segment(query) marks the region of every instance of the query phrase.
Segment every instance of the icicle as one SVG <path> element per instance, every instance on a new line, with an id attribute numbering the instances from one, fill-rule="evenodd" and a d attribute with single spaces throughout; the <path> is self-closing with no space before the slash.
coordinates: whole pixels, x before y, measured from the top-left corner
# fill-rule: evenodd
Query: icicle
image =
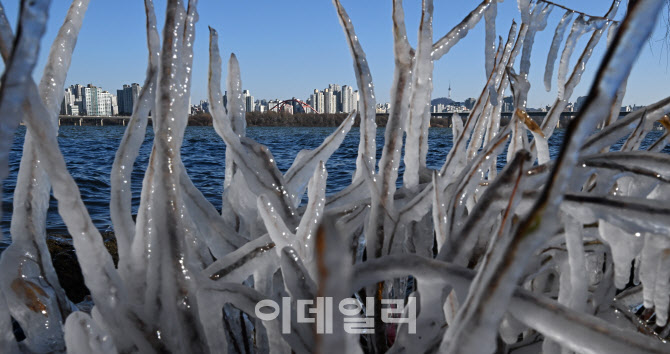
<path id="1" fill-rule="evenodd" d="M 598 226 L 600 237 L 604 239 L 610 246 L 612 253 L 615 269 L 615 284 L 618 289 L 624 289 L 630 278 L 631 263 L 642 249 L 643 243 L 643 239 L 638 231 L 634 234 L 625 231 L 609 223 L 604 220 L 600 220 Z"/>
<path id="2" fill-rule="evenodd" d="M 354 182 L 358 180 L 362 175 L 363 171 L 363 164 L 365 164 L 367 170 L 374 172 L 376 163 L 376 99 L 370 71 L 364 52 L 356 34 L 352 23 L 348 15 L 342 6 L 339 0 L 332 0 L 335 6 L 342 26 L 346 34 L 349 46 L 354 62 L 354 69 L 360 94 L 360 98 L 358 110 L 361 116 L 360 123 L 360 141 L 358 151 L 359 151 L 356 163 L 356 171 L 354 175 Z"/>
<path id="3" fill-rule="evenodd" d="M 620 112 L 620 108 L 622 104 L 626 91 L 628 76 L 620 86 L 617 92 L 616 99 L 612 107 L 610 115 L 603 123 L 603 128 L 611 124 L 619 118 Z M 619 27 L 619 22 L 612 22 L 608 29 L 607 37 L 607 41 L 608 47 L 614 38 L 614 36 Z"/>
<path id="4" fill-rule="evenodd" d="M 353 125 L 357 112 L 354 110 L 329 137 L 327 137 L 321 145 L 313 150 L 301 150 L 296 157 L 292 165 L 284 175 L 287 191 L 293 200 L 293 206 L 298 207 L 307 186 L 307 183 L 310 177 L 310 172 L 316 168 L 320 161 L 327 161 L 333 153 L 337 150 L 349 131 Z"/>
<path id="5" fill-rule="evenodd" d="M 156 83 L 159 61 L 160 42 L 156 24 L 155 13 L 152 0 L 145 0 L 147 40 L 149 51 L 149 62 L 147 70 L 147 76 L 142 90 L 119 147 L 116 153 L 110 179 L 111 186 L 110 209 L 110 215 L 113 222 L 120 262 L 127 262 L 134 233 L 135 225 L 131 213 L 131 201 L 132 197 L 131 184 L 133 167 L 145 138 L 147 124 L 149 112 L 154 110 Z M 123 265 L 118 269 L 124 269 Z"/>
<path id="6" fill-rule="evenodd" d="M 438 184 L 437 172 L 433 172 L 433 189 L 432 193 L 433 199 L 433 206 L 432 210 L 433 216 L 433 222 L 436 236 L 435 237 L 438 250 L 442 248 L 447 239 L 447 217 L 445 207 L 445 202 L 443 194 L 441 192 L 443 188 Z"/>
<path id="7" fill-rule="evenodd" d="M 405 172 L 403 179 L 404 185 L 411 188 L 419 184 L 419 171 L 426 166 L 426 157 L 428 146 L 428 128 L 430 117 L 430 100 L 432 89 L 432 83 L 433 63 L 430 55 L 432 44 L 432 24 L 433 4 L 432 0 L 423 0 L 422 20 L 419 31 L 418 43 L 412 71 L 413 75 L 413 81 L 411 87 L 411 93 L 409 114 L 405 129 L 406 133 L 405 154 L 404 153 Z"/>
<path id="8" fill-rule="evenodd" d="M 557 85 L 558 89 L 558 95 L 559 99 L 563 99 L 563 93 L 567 76 L 567 72 L 570 58 L 574 50 L 578 40 L 582 35 L 592 29 L 590 25 L 594 22 L 586 20 L 584 14 L 579 14 L 573 23 L 571 30 L 566 41 L 566 43 L 559 62 L 558 77 L 558 81 Z"/>
<path id="9" fill-rule="evenodd" d="M 452 141 L 455 143 L 464 133 L 463 121 L 459 113 L 455 112 L 452 116 Z M 465 161 L 465 149 L 459 149 L 461 157 L 454 160 L 464 163 Z"/>
<path id="10" fill-rule="evenodd" d="M 182 195 L 186 208 L 193 219 L 198 221 L 195 225 L 199 232 L 198 237 L 208 246 L 209 250 L 214 257 L 219 259 L 243 245 L 248 240 L 240 235 L 229 225 L 225 221 L 221 216 L 216 209 L 194 185 L 182 168 L 182 174 L 180 178 L 180 186 L 183 190 Z"/>
<path id="11" fill-rule="evenodd" d="M 528 149 L 528 138 L 523 123 L 523 119 L 524 117 L 522 113 L 526 105 L 525 94 L 527 94 L 530 85 L 524 74 L 516 74 L 510 66 L 507 70 L 511 88 L 512 89 L 515 112 L 510 123 L 508 124 L 512 125 L 512 137 L 507 152 L 507 161 L 511 161 L 515 153 L 523 149 Z"/>
<path id="12" fill-rule="evenodd" d="M 17 40 L 17 47 L 13 48 L 13 38 L 12 31 L 2 9 L 0 24 L 2 25 L 1 42 L 2 55 L 5 62 L 5 73 L 2 79 L 2 87 L 0 101 L 0 115 L 3 121 L 0 127 L 0 189 L 4 180 L 9 174 L 9 155 L 14 139 L 14 133 L 21 120 L 21 105 L 25 98 L 27 85 L 32 84 L 31 75 L 36 63 L 39 50 L 39 42 L 45 31 L 47 14 L 50 2 L 42 0 L 32 4 L 34 8 L 22 8 L 19 22 L 20 36 Z M 0 205 L 0 217 L 3 209 Z M 13 58 L 9 58 L 11 50 Z M 0 190 L 0 198 L 3 192 Z"/>
<path id="13" fill-rule="evenodd" d="M 245 244 L 229 254 L 213 263 L 203 271 L 203 275 L 208 278 L 215 281 L 230 283 L 241 283 L 249 277 L 255 270 L 265 264 L 278 264 L 278 253 L 281 249 L 281 246 L 277 246 L 268 235 L 258 238 Z"/>
<path id="14" fill-rule="evenodd" d="M 467 35 L 468 31 L 474 27 L 479 22 L 489 6 L 497 0 L 484 0 L 471 12 L 457 25 L 453 28 L 444 36 L 433 44 L 431 56 L 434 61 L 438 60 L 443 56 L 448 53 L 451 48 Z"/>
<path id="15" fill-rule="evenodd" d="M 524 187 L 520 185 L 529 156 L 525 152 L 520 152 L 509 163 L 498 178 L 485 190 L 476 207 L 472 209 L 460 228 L 458 223 L 452 222 L 452 227 L 456 230 L 451 230 L 448 244 L 439 248 L 437 259 L 458 264 L 467 264 L 478 237 L 496 222 L 496 216 L 507 209 L 511 211 L 506 213 L 507 218 L 514 214 L 514 206 L 519 202 L 515 202 L 515 194 L 520 194 Z M 507 140 L 506 133 L 496 139 L 499 150 Z M 463 183 L 460 188 L 456 189 L 454 195 L 466 193 L 467 183 Z M 453 204 L 457 199 L 453 198 L 448 206 L 451 211 L 457 207 Z M 496 156 L 495 149 L 490 149 L 485 156 Z M 492 242 L 500 236 L 493 236 Z M 451 217 L 455 218 L 456 214 L 452 212 Z M 461 180 L 469 181 L 465 177 Z M 507 199 L 508 203 L 502 202 Z"/>
<path id="16" fill-rule="evenodd" d="M 13 330 L 12 321 L 10 316 L 9 309 L 2 291 L 0 291 L 0 332 L 3 335 L 0 335 L 0 349 L 3 353 L 14 354 L 20 353 Z"/>
<path id="17" fill-rule="evenodd" d="M 585 260 L 582 230 L 582 225 L 578 222 L 566 215 L 565 220 L 565 232 L 566 244 L 568 255 L 570 291 L 566 298 L 566 302 L 559 302 L 578 312 L 582 312 L 586 310 L 588 293 L 588 283 L 585 275 L 587 271 Z"/>
<path id="18" fill-rule="evenodd" d="M 40 95 L 48 112 L 50 112 L 52 121 L 55 121 L 63 99 L 64 94 L 63 87 L 66 76 L 71 63 L 72 54 L 83 22 L 84 16 L 88 8 L 89 0 L 81 0 L 77 1 L 73 1 L 69 9 L 66 17 L 50 50 L 48 63 L 45 67 L 40 83 L 39 82 Z"/>
<path id="19" fill-rule="evenodd" d="M 530 57 L 536 32 L 542 31 L 546 28 L 548 16 L 553 8 L 553 5 L 544 3 L 541 6 L 539 2 L 532 11 L 528 31 L 524 37 L 522 55 L 520 65 L 520 75 L 526 75 L 529 73 L 530 65 Z M 525 99 L 523 103 L 525 105 Z"/>
<path id="20" fill-rule="evenodd" d="M 407 115 L 409 98 L 409 85 L 411 61 L 404 22 L 404 14 L 400 0 L 395 0 L 393 9 L 395 66 L 393 86 L 391 92 L 391 96 L 394 100 L 391 104 L 391 108 L 385 134 L 385 142 L 379 164 L 379 171 L 376 183 L 380 193 L 380 198 L 371 203 L 372 207 L 366 237 L 368 253 L 369 257 L 380 257 L 384 243 L 383 237 L 379 237 L 378 230 L 383 230 L 383 222 L 386 214 L 383 210 L 387 212 L 395 210 L 393 198 L 396 188 L 395 182 L 397 179 L 400 160 L 400 151 L 402 147 L 402 135 L 405 124 L 404 120 Z"/>
<path id="21" fill-rule="evenodd" d="M 670 113 L 670 96 L 651 105 L 647 106 L 645 110 L 639 110 L 629 114 L 590 136 L 582 149 L 582 154 L 591 154 L 596 153 L 602 149 L 610 146 L 633 131 L 638 125 L 640 120 L 645 120 L 645 124 L 661 119 L 665 115 Z"/>
<path id="22" fill-rule="evenodd" d="M 10 142 L 12 141 L 11 137 L 18 126 L 18 122 L 14 122 L 9 125 L 13 125 L 13 131 L 10 126 L 8 130 L 12 130 L 11 133 L 4 129 L 0 130 L 0 200 L 2 200 L 2 187 L 4 179 L 8 176 L 8 170 L 9 152 L 11 148 Z M 9 62 L 13 44 L 13 36 L 12 29 L 5 15 L 5 10 L 0 2 L 0 53 L 5 63 Z M 3 208 L 0 204 L 0 218 L 2 218 Z M 4 237 L 4 231 L 0 230 L 0 237 Z M 8 352 L 11 349 L 7 348 Z"/>
<path id="23" fill-rule="evenodd" d="M 649 146 L 647 151 L 654 152 L 660 152 L 668 143 L 668 138 L 670 130 L 670 116 L 666 115 L 658 121 L 664 128 L 664 134 L 660 137 L 652 144 Z"/>
<path id="24" fill-rule="evenodd" d="M 561 113 L 566 106 L 575 88 L 579 83 L 584 72 L 587 64 L 593 52 L 593 50 L 599 41 L 603 33 L 603 28 L 599 28 L 594 31 L 587 45 L 576 63 L 568 81 L 565 83 L 559 83 L 559 93 L 555 102 L 546 116 L 542 125 L 542 129 L 545 136 L 551 136 L 557 124 Z"/>
<path id="25" fill-rule="evenodd" d="M 531 22 L 531 0 L 517 0 L 517 5 L 521 16 L 522 22 L 523 23 L 527 24 Z"/>
<path id="26" fill-rule="evenodd" d="M 517 23 L 513 21 L 509 31 L 502 58 L 496 75 L 496 79 L 494 85 L 496 88 L 495 101 L 492 95 L 493 109 L 490 116 L 488 124 L 486 128 L 484 143 L 490 143 L 498 134 L 500 127 L 503 94 L 507 88 L 509 81 L 507 73 L 505 69 L 513 59 L 512 54 L 517 33 Z M 497 157 L 491 158 L 488 175 L 489 180 L 495 179 L 497 172 Z"/>
<path id="27" fill-rule="evenodd" d="M 73 238 L 73 242 L 80 262 L 85 282 L 91 293 L 96 304 L 104 315 L 110 325 L 117 347 L 124 348 L 134 345 L 148 351 L 149 346 L 139 329 L 144 325 L 137 319 L 129 316 L 129 311 L 126 305 L 126 291 L 117 273 L 111 258 L 105 247 L 101 236 L 93 224 L 80 196 L 74 181 L 67 171 L 63 156 L 58 148 L 56 137 L 49 130 L 51 125 L 47 120 L 49 115 L 40 102 L 31 102 L 26 113 L 26 123 L 28 127 L 35 135 L 35 140 L 40 160 L 44 163 L 44 168 L 53 184 L 54 195 L 58 201 L 59 212 Z M 124 338 L 124 345 L 116 341 L 117 338 Z"/>
<path id="28" fill-rule="evenodd" d="M 527 79 L 530 68 L 530 57 L 536 33 L 545 29 L 547 24 L 547 18 L 553 7 L 553 5 L 546 3 L 541 6 L 538 2 L 529 16 L 528 22 L 524 22 L 526 29 L 527 29 L 523 38 L 523 49 L 521 58 L 519 75 L 514 74 L 512 68 L 507 69 L 509 73 L 509 77 L 514 98 L 514 105 L 516 112 L 511 123 L 513 127 L 512 141 L 508 150 L 508 160 L 520 149 L 527 149 L 528 142 L 525 130 L 522 129 L 523 123 L 530 128 L 537 142 L 536 147 L 541 154 L 541 161 L 549 161 L 549 156 L 545 136 L 537 133 L 540 129 L 534 129 L 527 124 L 533 122 L 529 119 L 525 119 L 527 115 L 523 116 L 527 103 L 527 96 L 530 89 L 530 84 Z M 518 6 L 522 9 L 521 0 Z M 523 12 L 528 10 L 522 10 L 522 20 L 523 18 Z"/>
<path id="29" fill-rule="evenodd" d="M 310 181 L 309 190 L 309 201 L 304 213 L 295 233 L 289 230 L 271 202 L 262 194 L 258 199 L 258 209 L 260 214 L 273 241 L 278 245 L 277 252 L 279 253 L 286 247 L 291 247 L 302 260 L 309 271 L 311 276 L 315 276 L 316 269 L 314 266 L 315 258 L 314 260 L 316 230 L 323 215 L 323 211 L 325 204 L 325 188 L 327 173 L 323 162 L 319 162 Z"/>
<path id="30" fill-rule="evenodd" d="M 229 67 L 228 86 L 228 91 L 230 95 L 228 103 L 229 107 L 228 114 L 231 118 L 224 114 L 222 101 L 214 98 L 222 97 L 220 92 L 221 62 L 216 43 L 215 31 L 210 28 L 211 40 L 209 91 L 214 128 L 226 143 L 227 147 L 226 151 L 230 153 L 236 163 L 237 168 L 244 176 L 250 191 L 256 196 L 265 194 L 276 208 L 278 207 L 283 219 L 293 223 L 295 213 L 291 197 L 285 188 L 284 178 L 277 168 L 273 158 L 268 148 L 247 138 L 241 138 L 232 130 L 230 122 L 235 115 L 243 113 L 240 72 L 235 55 L 231 55 Z"/>
<path id="31" fill-rule="evenodd" d="M 590 223 L 598 219 L 603 219 L 612 224 L 630 233 L 642 232 L 657 233 L 661 234 L 665 232 L 670 225 L 670 221 L 658 220 L 658 217 L 664 218 L 666 214 L 670 216 L 670 208 L 668 208 L 659 200 L 617 196 L 603 197 L 594 196 L 583 193 L 577 194 L 566 194 L 564 204 L 561 206 L 563 210 L 584 223 Z"/>
<path id="32" fill-rule="evenodd" d="M 608 322 L 593 316 L 571 310 L 550 299 L 545 298 L 517 287 L 507 309 L 502 309 L 514 313 L 516 318 L 526 325 L 537 330 L 547 337 L 560 342 L 567 347 L 576 351 L 588 350 L 594 352 L 604 350 L 612 352 L 664 353 L 669 346 L 659 341 L 650 341 L 648 337 L 635 331 L 623 330 Z M 415 275 L 419 281 L 429 281 L 437 286 L 448 283 L 453 286 L 459 298 L 466 293 L 470 282 L 475 276 L 473 271 L 464 268 L 414 255 L 396 255 L 368 261 L 355 266 L 353 272 L 355 276 L 350 289 L 353 292 L 368 284 L 376 282 L 380 279 L 390 279 L 410 274 Z"/>
<path id="33" fill-rule="evenodd" d="M 255 307 L 261 301 L 266 299 L 264 295 L 249 287 L 241 284 L 215 282 L 204 285 L 197 294 L 198 302 L 205 305 L 199 307 L 199 317 L 206 332 L 209 351 L 215 353 L 227 348 L 224 324 L 221 318 L 221 310 L 224 304 L 229 303 L 250 316 L 256 316 Z M 290 322 L 290 334 L 285 334 L 284 338 L 295 352 L 313 352 L 314 340 L 313 335 L 305 333 L 297 328 L 301 325 L 295 321 L 295 313 L 291 314 L 293 321 Z M 272 326 L 271 332 L 281 332 L 280 325 L 281 316 L 271 321 L 262 321 L 265 326 Z"/>
<path id="34" fill-rule="evenodd" d="M 508 310 L 514 313 L 517 319 L 541 333 L 547 338 L 560 342 L 562 346 L 576 352 L 590 352 L 627 353 L 631 352 L 642 353 L 662 353 L 668 350 L 667 345 L 659 341 L 651 340 L 647 336 L 628 330 L 623 330 L 606 321 L 593 316 L 586 315 L 582 312 L 572 311 L 548 299 L 536 296 L 529 292 L 523 290 L 510 302 Z"/>
<path id="35" fill-rule="evenodd" d="M 492 72 L 478 99 L 465 122 L 459 135 L 453 135 L 453 146 L 448 155 L 444 164 L 440 170 L 440 175 L 447 178 L 458 172 L 462 166 L 466 162 L 467 154 L 467 143 L 476 124 L 480 116 L 486 108 L 490 90 L 488 88 L 493 80 L 494 73 Z M 452 125 L 455 127 L 459 123 L 454 123 L 454 118 L 457 114 L 452 115 Z M 454 127 L 453 131 L 458 130 Z"/>
<path id="36" fill-rule="evenodd" d="M 551 81 L 559 49 L 565 35 L 566 30 L 572 19 L 574 12 L 568 10 L 564 14 L 556 28 L 554 35 L 547 58 L 547 61 L 544 76 L 544 82 L 547 93 L 551 90 Z"/>
<path id="37" fill-rule="evenodd" d="M 528 258 L 557 227 L 555 217 L 578 157 L 580 147 L 595 127 L 603 112 L 608 112 L 619 83 L 629 73 L 641 47 L 650 34 L 655 22 L 648 19 L 655 19 L 662 2 L 649 0 L 649 2 L 637 2 L 628 14 L 626 22 L 608 52 L 596 78 L 597 87 L 592 92 L 570 135 L 554 170 L 554 174 L 545 187 L 542 196 L 535 205 L 533 211 L 520 222 L 513 232 L 515 235 L 509 244 L 498 247 L 492 256 L 491 262 L 480 269 L 470 292 L 458 316 L 460 326 L 450 327 L 442 344 L 442 349 L 460 350 L 460 352 L 492 352 L 495 344 L 495 333 L 505 311 L 503 309 L 514 291 L 513 287 L 525 266 Z M 486 323 L 482 318 L 486 313 Z"/>
<path id="38" fill-rule="evenodd" d="M 69 316 L 65 324 L 65 339 L 68 354 L 85 354 L 89 353 L 114 354 L 118 352 L 110 336 L 101 329 L 89 315 L 78 311 Z"/>
<path id="39" fill-rule="evenodd" d="M 153 202 L 153 215 L 156 237 L 153 241 L 153 251 L 148 261 L 146 276 L 147 285 L 144 297 L 143 310 L 148 321 L 154 324 L 153 329 L 162 332 L 162 341 L 166 347 L 176 351 L 183 351 L 187 348 L 197 351 L 204 350 L 204 332 L 194 321 L 197 311 L 195 296 L 196 287 L 191 273 L 201 267 L 198 261 L 199 245 L 187 246 L 192 244 L 192 233 L 193 223 L 185 207 L 182 196 L 175 188 L 180 182 L 182 168 L 180 154 L 180 149 L 187 118 L 183 97 L 188 90 L 185 83 L 189 82 L 190 74 L 181 64 L 190 62 L 187 46 L 190 40 L 183 41 L 191 29 L 187 27 L 191 20 L 193 8 L 186 13 L 182 1 L 174 0 L 168 3 L 158 81 L 156 108 L 153 119 L 155 135 L 153 155 L 151 159 L 155 166 Z"/>
<path id="40" fill-rule="evenodd" d="M 12 50 L 13 50 L 14 38 L 13 30 L 6 16 L 4 7 L 0 3 L 0 55 L 5 63 L 9 62 Z"/>
<path id="41" fill-rule="evenodd" d="M 494 68 L 494 59 L 496 43 L 495 44 L 496 32 L 496 25 L 495 21 L 497 16 L 497 1 L 492 1 L 486 9 L 484 13 L 485 23 L 485 74 L 488 79 L 489 74 L 490 75 Z"/>
<path id="42" fill-rule="evenodd" d="M 24 142 L 24 152 L 15 190 L 13 215 L 11 229 L 14 243 L 5 251 L 1 262 L 5 268 L 18 268 L 15 275 L 2 281 L 10 288 L 5 289 L 8 303 L 17 302 L 10 309 L 16 319 L 23 326 L 29 348 L 40 351 L 40 346 L 55 348 L 63 345 L 62 330 L 62 320 L 75 308 L 68 299 L 57 278 L 46 243 L 45 223 L 49 196 L 49 182 L 35 151 L 34 131 L 29 129 Z M 50 135 L 55 133 L 53 122 L 57 115 L 63 94 L 62 88 L 88 1 L 76 1 L 72 4 L 52 46 L 42 80 L 38 91 L 30 76 L 38 51 L 38 41 L 44 30 L 49 1 L 40 1 L 22 7 L 19 35 L 12 56 L 13 60 L 7 63 L 7 72 L 4 77 L 2 99 L 13 99 L 16 111 L 9 114 L 4 101 L 0 103 L 0 113 L 4 117 L 24 118 L 20 108 L 23 104 L 47 105 L 44 118 Z M 3 41 L 11 37 L 11 31 L 5 28 Z M 6 139 L 0 138 L 2 142 L 13 143 L 13 134 Z M 20 298 L 22 293 L 31 300 L 25 303 Z M 20 96 L 10 88 L 20 89 Z M 0 166 L 0 180 L 4 177 Z"/>
<path id="43" fill-rule="evenodd" d="M 534 144 L 537 151 L 538 160 L 538 164 L 544 164 L 550 161 L 548 142 L 548 138 L 544 135 L 542 131 L 537 124 L 526 112 L 518 109 L 516 113 L 526 127 L 532 134 L 534 138 Z"/>
<path id="44" fill-rule="evenodd" d="M 353 265 L 349 257 L 343 256 L 350 253 L 350 235 L 342 232 L 343 230 L 337 225 L 335 217 L 325 216 L 315 234 L 315 251 L 314 255 L 317 271 L 315 278 L 317 283 L 316 296 L 322 296 L 326 295 L 332 297 L 333 304 L 338 304 L 345 299 L 350 299 L 352 293 L 348 287 L 354 274 Z M 362 354 L 359 335 L 346 333 L 344 326 L 333 325 L 328 332 L 329 325 L 325 324 L 325 335 L 317 334 L 316 347 L 315 351 L 332 354 L 343 353 Z M 332 323 L 345 323 L 345 315 L 340 311 L 333 310 Z"/>
<path id="45" fill-rule="evenodd" d="M 485 98 L 483 107 L 477 116 L 472 116 L 467 119 L 476 119 L 466 154 L 468 159 L 472 159 L 477 153 L 481 147 L 485 132 L 489 122 L 493 108 L 492 103 L 493 99 L 497 103 L 498 98 L 490 96 L 492 92 L 496 97 L 495 83 L 498 73 L 502 70 L 499 70 L 502 65 L 502 55 L 503 53 L 502 38 L 500 39 L 495 57 L 497 64 L 489 75 L 488 83 L 492 83 L 488 87 L 487 97 Z"/>
<path id="46" fill-rule="evenodd" d="M 370 185 L 372 197 L 370 214 L 365 234 L 368 259 L 381 257 L 390 245 L 389 240 L 385 239 L 385 235 L 388 231 L 383 227 L 388 214 L 394 215 L 395 211 L 394 200 L 402 147 L 402 137 L 405 126 L 405 120 L 408 115 L 412 59 L 410 55 L 410 46 L 407 40 L 404 18 L 404 13 L 401 0 L 393 0 L 393 25 L 395 69 L 393 83 L 391 91 L 392 102 L 385 133 L 385 142 L 379 164 L 379 172 L 372 183 L 368 182 Z M 380 322 L 375 322 L 375 347 L 379 350 L 385 350 L 387 346 L 384 336 L 386 325 Z M 380 304 L 382 291 L 378 291 L 375 301 Z M 381 308 L 375 308 L 375 316 L 380 316 Z M 383 289 L 383 284 L 379 283 L 376 288 Z M 372 288 L 368 291 L 373 292 Z"/>

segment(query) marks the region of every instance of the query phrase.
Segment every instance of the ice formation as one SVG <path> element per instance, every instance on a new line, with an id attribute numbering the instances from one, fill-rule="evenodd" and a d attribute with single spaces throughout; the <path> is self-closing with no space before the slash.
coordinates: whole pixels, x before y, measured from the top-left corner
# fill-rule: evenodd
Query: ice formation
<path id="1" fill-rule="evenodd" d="M 522 24 L 512 23 L 506 39 L 496 39 L 497 0 L 485 0 L 445 36 L 433 42 L 433 0 L 423 0 L 416 49 L 408 41 L 402 0 L 393 0 L 394 72 L 391 107 L 380 161 L 376 160 L 375 92 L 365 53 L 341 1 L 332 1 L 351 51 L 361 97 L 359 107 L 317 149 L 300 151 L 286 174 L 279 170 L 269 149 L 247 137 L 240 64 L 232 53 L 225 81 L 229 99 L 225 109 L 221 98 L 222 62 L 216 29 L 209 28 L 209 92 L 214 128 L 227 147 L 222 211 L 217 210 L 192 183 L 181 161 L 180 150 L 186 123 L 198 1 L 168 0 L 163 33 L 159 34 L 152 0 L 145 0 L 148 61 L 146 82 L 115 157 L 111 173 L 110 211 L 118 246 L 119 263 L 116 267 L 89 215 L 58 147 L 56 118 L 65 77 L 89 1 L 74 0 L 49 54 L 49 60 L 39 85 L 31 81 L 51 1 L 23 1 L 16 38 L 0 5 L 0 52 L 6 65 L 0 92 L 0 180 L 6 178 L 10 143 L 21 118 L 28 128 L 14 198 L 10 245 L 0 257 L 0 353 L 127 353 L 190 352 L 355 353 L 412 352 L 485 353 L 546 352 L 668 353 L 670 286 L 670 157 L 659 152 L 668 144 L 670 97 L 616 120 L 632 65 L 655 24 L 663 0 L 638 0 L 631 4 L 620 23 L 613 20 L 620 3 L 615 0 L 604 18 L 579 13 L 564 44 L 564 36 L 575 11 L 565 7 L 547 56 L 544 83 L 548 90 L 561 45 L 556 102 L 539 125 L 525 113 L 533 36 L 545 28 L 552 9 L 563 6 L 548 1 L 517 0 Z M 452 116 L 453 146 L 439 170 L 428 169 L 426 161 L 433 65 L 485 18 L 485 86 L 468 117 Z M 46 212 L 51 190 L 72 239 L 94 307 L 71 303 L 58 281 L 46 244 Z M 551 162 L 547 142 L 605 29 L 608 47 L 581 113 L 569 126 L 561 154 Z M 351 185 L 332 196 L 326 196 L 327 162 L 352 128 L 356 115 L 360 116 L 360 144 Z M 343 330 L 344 312 L 331 311 L 332 321 L 298 322 L 306 300 L 345 302 L 363 310 L 372 325 L 364 333 L 353 334 Z M 153 113 L 155 135 L 149 165 L 145 171 L 137 219 L 131 213 L 131 174 L 145 136 L 149 111 Z M 383 300 L 396 300 L 398 315 L 416 315 L 416 323 L 384 323 Z M 514 95 L 515 113 L 509 124 L 502 126 L 501 100 L 509 87 Z M 256 311 L 258 303 L 269 300 L 284 305 L 275 319 Z M 644 151 L 640 145 L 658 121 L 666 132 Z M 593 32 L 570 73 L 569 64 L 581 35 Z M 496 163 L 508 144 L 506 166 L 499 172 Z M 405 169 L 402 188 L 397 187 L 403 148 Z M 12 328 L 17 327 L 26 338 L 17 339 Z M 620 149 L 611 147 L 624 138 Z"/>

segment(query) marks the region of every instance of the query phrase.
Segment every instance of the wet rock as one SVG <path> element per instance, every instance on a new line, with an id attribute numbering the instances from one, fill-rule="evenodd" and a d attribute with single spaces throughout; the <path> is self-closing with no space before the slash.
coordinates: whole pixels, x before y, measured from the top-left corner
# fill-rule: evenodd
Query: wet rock
<path id="1" fill-rule="evenodd" d="M 54 234 L 50 234 L 47 239 L 48 248 L 51 255 L 53 264 L 60 283 L 70 300 L 76 303 L 82 302 L 90 293 L 84 282 L 83 276 L 81 270 L 71 239 L 70 235 Z M 112 232 L 102 232 L 105 245 L 112 257 L 115 265 L 118 263 L 118 256 L 116 240 Z"/>

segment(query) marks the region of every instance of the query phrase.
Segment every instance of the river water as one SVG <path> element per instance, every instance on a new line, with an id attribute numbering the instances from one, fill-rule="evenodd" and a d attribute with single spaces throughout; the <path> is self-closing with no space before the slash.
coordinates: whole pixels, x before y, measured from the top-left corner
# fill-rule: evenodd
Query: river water
<path id="1" fill-rule="evenodd" d="M 78 185 L 84 202 L 96 226 L 102 231 L 112 231 L 109 213 L 110 173 L 116 151 L 123 135 L 125 126 L 61 126 L 59 134 L 59 145 L 64 155 L 70 172 Z M 182 159 L 193 182 L 211 203 L 220 210 L 225 166 L 225 144 L 211 127 L 187 127 L 182 150 Z M 249 127 L 246 135 L 269 147 L 280 170 L 284 172 L 289 168 L 300 149 L 312 149 L 320 145 L 322 141 L 337 128 L 328 127 Z M 353 173 L 359 140 L 359 129 L 353 127 L 340 147 L 327 162 L 328 177 L 327 194 L 332 194 L 349 185 Z M 7 236 L 11 215 L 13 191 L 15 187 L 25 132 L 23 125 L 16 133 L 14 145 L 10 157 L 10 174 L 3 187 L 3 210 L 1 226 Z M 441 167 L 452 145 L 451 128 L 430 128 L 429 133 L 429 149 L 427 159 L 428 166 L 435 169 Z M 153 134 L 150 126 L 135 167 L 132 179 L 133 201 L 133 213 L 137 212 L 143 174 L 148 162 Z M 54 233 L 66 233 L 66 228 L 57 212 L 56 201 L 52 198 L 48 212 L 47 231 Z M 558 154 L 564 135 L 564 130 L 557 130 L 549 141 L 552 160 Z M 378 160 L 384 140 L 384 128 L 377 130 Z M 646 143 L 653 142 L 662 132 L 654 131 L 646 139 Z M 505 165 L 504 152 L 498 160 L 498 168 Z M 400 186 L 404 167 L 401 163 L 398 183 Z"/>

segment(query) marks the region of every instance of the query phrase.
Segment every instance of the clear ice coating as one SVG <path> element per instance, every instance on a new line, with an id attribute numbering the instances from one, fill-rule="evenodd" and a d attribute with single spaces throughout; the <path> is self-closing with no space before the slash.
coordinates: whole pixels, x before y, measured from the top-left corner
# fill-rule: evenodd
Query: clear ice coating
<path id="1" fill-rule="evenodd" d="M 659 152 L 668 144 L 670 97 L 616 120 L 633 63 L 655 25 L 663 0 L 632 1 L 622 21 L 613 21 L 620 2 L 615 0 L 604 17 L 579 13 L 564 44 L 563 39 L 575 11 L 565 8 L 547 55 L 543 82 L 548 90 L 562 44 L 555 103 L 540 123 L 525 112 L 534 35 L 545 28 L 551 9 L 560 5 L 542 0 L 517 0 L 522 25 L 513 22 L 505 40 L 496 33 L 497 0 L 485 0 L 444 36 L 433 43 L 433 0 L 423 0 L 416 49 L 409 45 L 402 0 L 393 0 L 394 71 L 391 109 L 380 160 L 376 159 L 375 93 L 367 58 L 352 22 L 339 0 L 332 1 L 350 49 L 361 98 L 359 106 L 317 149 L 300 151 L 286 173 L 280 172 L 269 149 L 246 136 L 241 67 L 234 53 L 228 61 L 228 76 L 223 81 L 218 32 L 210 27 L 208 88 L 214 128 L 226 145 L 226 168 L 221 210 L 217 210 L 192 183 L 180 157 L 193 64 L 197 1 L 168 0 L 163 33 L 159 35 L 153 0 L 144 0 L 149 64 L 144 88 L 116 154 L 111 173 L 110 211 L 118 246 L 119 263 L 117 267 L 94 226 L 57 144 L 57 113 L 64 81 L 89 1 L 74 0 L 52 47 L 40 84 L 32 81 L 50 0 L 23 1 L 16 38 L 0 4 L 0 52 L 6 64 L 0 91 L 0 180 L 6 178 L 10 143 L 21 118 L 27 129 L 12 211 L 11 244 L 0 257 L 0 353 L 160 353 L 164 352 L 381 353 L 430 352 L 465 353 L 568 352 L 669 353 L 670 259 L 670 157 Z M 486 81 L 472 111 L 465 117 L 453 114 L 452 147 L 439 170 L 428 169 L 426 159 L 434 63 L 448 52 L 484 17 Z M 46 212 L 51 191 L 58 202 L 58 210 L 69 232 L 93 302 L 72 304 L 59 282 L 46 245 Z M 601 62 L 587 99 L 556 161 L 549 160 L 548 141 L 593 52 L 606 29 L 608 52 Z M 328 177 L 325 165 L 354 125 L 360 115 L 360 144 L 351 185 L 331 197 L 325 194 Z M 364 333 L 347 333 L 342 326 L 345 316 L 334 307 L 332 328 L 322 322 L 304 323 L 296 319 L 306 313 L 298 305 L 326 298 L 365 310 L 372 321 Z M 144 174 L 137 219 L 132 218 L 130 179 L 151 111 L 155 132 L 150 162 Z M 395 299 L 397 316 L 415 316 L 415 323 L 388 323 L 382 300 Z M 501 103 L 508 86 L 514 95 L 514 118 L 505 126 L 501 120 Z M 283 305 L 275 319 L 255 310 L 260 301 L 272 300 Z M 580 36 L 593 32 L 570 73 L 569 63 Z M 667 131 L 645 150 L 640 147 L 657 122 Z M 508 144 L 506 166 L 498 172 L 496 163 Z M 405 168 L 401 189 L 397 187 L 402 149 Z M 227 110 L 222 103 L 222 80 L 229 94 Z M 307 192 L 307 205 L 299 205 Z"/>

